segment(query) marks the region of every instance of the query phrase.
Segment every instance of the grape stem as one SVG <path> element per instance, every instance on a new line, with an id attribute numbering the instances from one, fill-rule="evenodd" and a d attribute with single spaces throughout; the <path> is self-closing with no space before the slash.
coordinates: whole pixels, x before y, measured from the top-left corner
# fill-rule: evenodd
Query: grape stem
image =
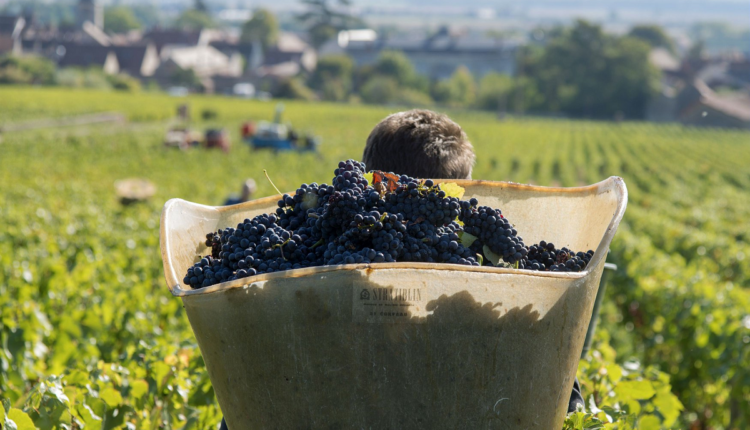
<path id="1" fill-rule="evenodd" d="M 278 194 L 282 194 L 278 188 L 275 185 L 268 174 L 266 169 L 263 169 L 263 171 L 267 179 L 272 186 L 277 192 Z"/>

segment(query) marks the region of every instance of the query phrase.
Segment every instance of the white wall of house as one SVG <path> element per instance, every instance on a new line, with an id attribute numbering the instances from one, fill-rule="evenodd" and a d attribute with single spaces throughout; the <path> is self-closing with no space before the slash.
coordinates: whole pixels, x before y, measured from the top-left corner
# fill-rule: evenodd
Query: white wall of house
<path id="1" fill-rule="evenodd" d="M 140 71 L 141 75 L 147 77 L 152 76 L 160 64 L 160 59 L 156 48 L 154 44 L 149 44 L 146 49 Z"/>
<path id="2" fill-rule="evenodd" d="M 191 47 L 178 47 L 166 46 L 162 48 L 161 60 L 166 61 L 171 60 L 181 68 L 194 70 L 198 76 L 203 77 L 216 75 L 233 76 L 240 76 L 242 73 L 242 62 L 240 57 L 231 58 L 211 46 L 203 46 L 200 45 Z"/>
<path id="3" fill-rule="evenodd" d="M 110 51 L 107 55 L 103 67 L 103 71 L 108 74 L 115 74 L 119 73 L 119 63 L 116 56 L 115 52 Z"/>

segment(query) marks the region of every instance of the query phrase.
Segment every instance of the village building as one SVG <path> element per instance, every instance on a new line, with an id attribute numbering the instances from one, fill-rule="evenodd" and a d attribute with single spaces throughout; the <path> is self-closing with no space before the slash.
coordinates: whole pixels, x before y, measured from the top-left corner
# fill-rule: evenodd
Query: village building
<path id="1" fill-rule="evenodd" d="M 26 23 L 25 17 L 17 16 L 0 16 L 0 55 L 7 54 L 19 55 L 22 51 L 22 45 L 21 36 Z"/>
<path id="2" fill-rule="evenodd" d="M 337 54 L 345 54 L 350 56 L 357 66 L 374 64 L 383 51 L 402 51 L 409 59 L 417 72 L 435 80 L 448 79 L 460 66 L 464 66 L 478 79 L 491 72 L 515 75 L 517 42 L 507 41 L 482 34 L 451 30 L 445 26 L 431 36 L 379 37 L 371 30 L 367 31 L 359 30 L 339 33 L 338 37 L 326 43 L 321 49 L 320 55 Z"/>
<path id="3" fill-rule="evenodd" d="M 653 122 L 677 122 L 687 125 L 706 127 L 721 127 L 750 129 L 750 79 L 749 73 L 742 71 L 748 61 L 743 55 L 731 55 L 708 57 L 691 57 L 678 61 L 664 49 L 658 48 L 652 51 L 649 57 L 650 63 L 661 72 L 661 77 L 659 93 L 650 100 L 646 109 L 646 120 Z"/>
<path id="4" fill-rule="evenodd" d="M 152 76 L 161 63 L 156 47 L 150 43 L 127 46 L 112 46 L 111 48 L 118 60 L 120 72 L 125 73 L 133 77 L 142 78 L 147 78 Z"/>
<path id="5" fill-rule="evenodd" d="M 109 47 L 105 46 L 74 44 L 60 45 L 58 52 L 60 55 L 58 62 L 58 67 L 68 67 L 95 68 L 100 69 L 107 74 L 116 74 L 120 72 L 120 66 L 115 51 Z"/>

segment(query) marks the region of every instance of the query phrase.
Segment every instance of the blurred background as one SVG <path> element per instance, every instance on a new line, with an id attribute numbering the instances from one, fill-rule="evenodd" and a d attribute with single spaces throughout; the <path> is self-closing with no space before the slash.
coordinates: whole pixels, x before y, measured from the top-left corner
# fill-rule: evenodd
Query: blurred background
<path id="1" fill-rule="evenodd" d="M 0 82 L 70 87 L 161 90 L 177 95 L 197 92 L 261 98 L 276 97 L 358 103 L 459 107 L 520 114 L 611 119 L 637 119 L 747 128 L 750 36 L 747 0 L 568 1 L 536 0 L 519 5 L 484 1 L 453 2 L 336 0 L 226 1 L 19 1 L 0 1 L 0 54 L 4 55 L 0 70 Z M 703 119 L 703 107 L 712 114 Z"/>
<path id="2" fill-rule="evenodd" d="M 352 0 L 200 1 L 0 0 L 0 409 L 0 427 L 23 429 L 195 429 L 216 428 L 222 417 L 182 305 L 165 288 L 158 240 L 160 209 L 172 197 L 216 206 L 276 194 L 262 172 L 264 168 L 283 192 L 306 182 L 330 182 L 338 160 L 359 159 L 371 128 L 390 113 L 421 106 L 447 113 L 463 127 L 478 152 L 473 178 L 559 186 L 589 185 L 614 175 L 623 177 L 629 189 L 629 206 L 607 259 L 618 266 L 610 275 L 593 346 L 580 363 L 578 373 L 587 407 L 567 420 L 565 429 L 620 428 L 750 429 L 750 193 L 750 0 L 562 0 L 496 1 Z"/>

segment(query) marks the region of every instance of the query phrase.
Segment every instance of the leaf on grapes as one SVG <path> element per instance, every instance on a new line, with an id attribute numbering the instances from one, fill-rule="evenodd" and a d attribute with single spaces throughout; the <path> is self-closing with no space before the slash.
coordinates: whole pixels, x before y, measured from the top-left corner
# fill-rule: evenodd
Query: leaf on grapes
<path id="1" fill-rule="evenodd" d="M 314 208 L 317 206 L 318 198 L 317 194 L 312 192 L 308 192 L 304 194 L 301 204 L 302 209 L 305 210 L 309 209 Z"/>
<path id="2" fill-rule="evenodd" d="M 367 181 L 369 186 L 370 185 L 373 183 L 373 174 L 372 172 L 368 172 L 363 174 L 363 176 Z"/>
<path id="3" fill-rule="evenodd" d="M 459 238 L 460 241 L 463 246 L 468 248 L 469 247 L 478 239 L 477 237 L 464 231 L 460 231 L 458 234 Z"/>
<path id="4" fill-rule="evenodd" d="M 439 186 L 440 190 L 444 191 L 447 197 L 454 197 L 460 199 L 462 198 L 465 192 L 464 188 L 459 186 L 455 183 L 440 183 Z"/>
<path id="5" fill-rule="evenodd" d="M 483 252 L 485 256 L 494 266 L 498 266 L 501 260 L 501 257 L 490 250 L 490 249 L 487 245 L 483 245 Z"/>

